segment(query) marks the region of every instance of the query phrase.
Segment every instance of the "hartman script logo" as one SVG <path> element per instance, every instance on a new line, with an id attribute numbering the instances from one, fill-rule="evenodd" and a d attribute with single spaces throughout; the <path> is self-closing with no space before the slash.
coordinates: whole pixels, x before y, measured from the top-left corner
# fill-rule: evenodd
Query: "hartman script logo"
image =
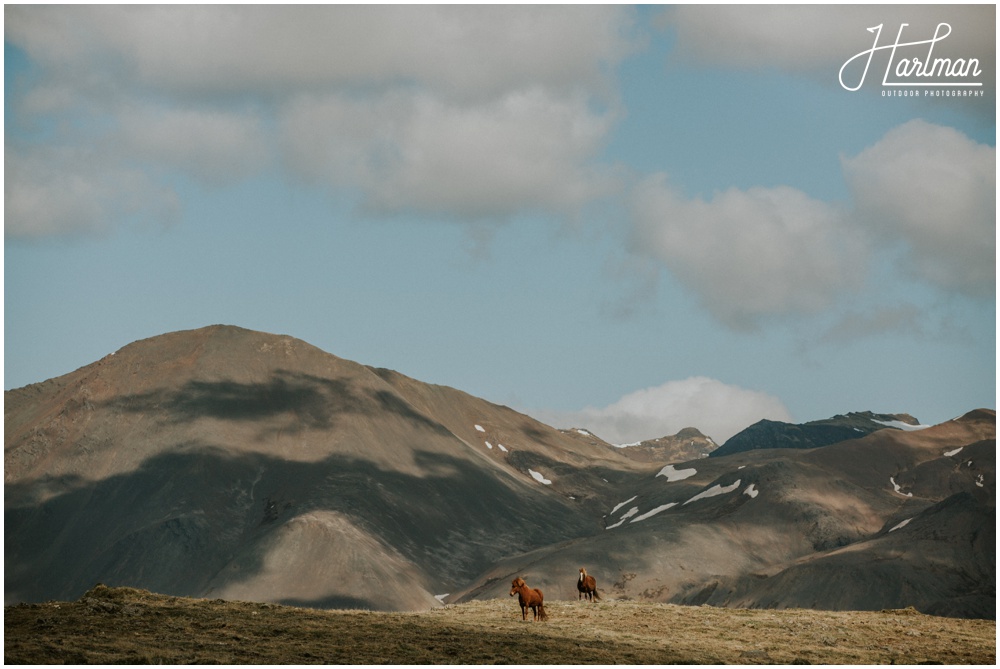
<path id="1" fill-rule="evenodd" d="M 842 65 L 839 74 L 840 86 L 849 91 L 857 91 L 863 85 L 875 52 L 889 49 L 889 56 L 882 82 L 883 86 L 913 87 L 946 86 L 982 86 L 982 82 L 969 79 L 982 74 L 979 58 L 954 58 L 934 57 L 934 48 L 952 33 L 951 25 L 943 22 L 938 24 L 931 39 L 906 42 L 901 41 L 904 29 L 910 24 L 901 23 L 894 42 L 890 44 L 879 45 L 883 24 L 868 28 L 875 36 L 872 47 L 853 56 Z M 853 62 L 861 58 L 866 58 L 863 71 L 856 85 L 850 86 L 844 81 L 844 71 Z"/>

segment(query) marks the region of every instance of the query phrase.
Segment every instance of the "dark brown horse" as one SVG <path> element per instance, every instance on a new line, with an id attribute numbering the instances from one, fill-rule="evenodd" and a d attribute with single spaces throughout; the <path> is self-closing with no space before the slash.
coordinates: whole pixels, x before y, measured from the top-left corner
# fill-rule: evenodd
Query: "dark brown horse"
<path id="1" fill-rule="evenodd" d="M 579 592 L 578 599 L 587 597 L 588 601 L 600 600 L 600 596 L 597 591 L 596 586 L 596 579 L 592 576 L 588 575 L 585 568 L 581 567 L 579 571 L 579 578 L 577 583 L 577 587 Z"/>
<path id="2" fill-rule="evenodd" d="M 519 577 L 513 580 L 510 595 L 518 594 L 519 602 L 522 612 L 522 620 L 526 620 L 526 613 L 528 608 L 531 608 L 533 615 L 533 620 L 539 620 L 544 621 L 548 617 L 543 605 L 543 594 L 541 590 L 537 589 L 532 589 L 527 586 L 524 580 Z"/>

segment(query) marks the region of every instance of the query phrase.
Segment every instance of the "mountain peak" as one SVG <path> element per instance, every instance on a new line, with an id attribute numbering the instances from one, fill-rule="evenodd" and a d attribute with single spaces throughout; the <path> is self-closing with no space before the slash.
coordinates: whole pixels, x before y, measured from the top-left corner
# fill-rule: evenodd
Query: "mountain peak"
<path id="1" fill-rule="evenodd" d="M 672 463 L 698 459 L 706 456 L 717 448 L 717 444 L 694 427 L 685 427 L 675 434 L 628 445 L 622 447 L 622 452 L 631 458 L 639 462 L 658 463 Z"/>
<path id="2" fill-rule="evenodd" d="M 5 481 L 8 543 L 7 574 L 18 573 L 17 584 L 7 594 L 33 600 L 74 597 L 97 581 L 128 583 L 168 593 L 357 608 L 412 609 L 438 605 L 433 593 L 448 592 L 504 556 L 593 532 L 613 495 L 608 481 L 640 476 L 644 468 L 608 446 L 570 438 L 527 416 L 448 387 L 433 385 L 336 357 L 297 339 L 222 324 L 142 339 L 69 374 L 5 394 Z M 356 564 L 375 576 L 355 593 L 343 588 L 356 577 Z M 486 518 L 489 542 L 482 540 Z"/>

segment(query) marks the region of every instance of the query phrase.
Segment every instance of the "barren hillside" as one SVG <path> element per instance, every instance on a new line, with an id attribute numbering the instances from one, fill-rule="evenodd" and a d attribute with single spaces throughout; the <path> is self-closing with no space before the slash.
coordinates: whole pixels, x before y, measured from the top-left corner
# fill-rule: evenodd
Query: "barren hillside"
<path id="1" fill-rule="evenodd" d="M 745 607 L 879 610 L 908 607 L 949 616 L 995 618 L 995 411 L 981 409 L 940 425 L 909 431 L 886 426 L 862 437 L 809 449 L 761 448 L 678 463 L 668 438 L 621 450 L 580 429 L 560 430 L 469 394 L 339 358 L 296 339 L 221 325 L 141 340 L 65 376 L 5 393 L 5 598 L 8 603 L 76 599 L 98 582 L 184 596 L 247 600 L 315 607 L 408 611 L 505 596 L 512 576 L 523 576 L 556 599 L 573 599 L 580 565 L 597 578 L 601 591 L 619 599 Z M 677 437 L 704 450 L 693 430 Z"/>
<path id="2" fill-rule="evenodd" d="M 435 595 L 449 593 L 502 557 L 600 530 L 599 515 L 617 484 L 633 479 L 643 468 L 608 446 L 576 439 L 513 411 L 454 390 L 340 359 L 296 339 L 220 326 L 139 341 L 67 376 L 5 393 L 5 580 L 7 601 L 74 598 L 98 581 L 143 587 L 176 595 L 219 596 L 320 606 L 419 610 L 439 605 Z"/>

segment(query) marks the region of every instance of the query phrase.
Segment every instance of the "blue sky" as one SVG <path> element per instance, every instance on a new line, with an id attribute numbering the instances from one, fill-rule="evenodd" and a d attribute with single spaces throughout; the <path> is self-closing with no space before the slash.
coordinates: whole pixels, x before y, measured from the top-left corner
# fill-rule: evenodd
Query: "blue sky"
<path id="1" fill-rule="evenodd" d="M 996 407 L 995 6 L 626 6 L 474 7 L 5 6 L 5 270 L 4 384 L 7 390 L 67 373 L 140 338 L 218 323 L 292 335 L 341 357 L 398 371 L 514 407 L 560 427 L 582 426 L 615 443 L 662 436 L 693 425 L 720 442 L 760 418 L 801 422 L 853 411 L 909 412 L 925 423 L 942 422 L 977 407 Z M 902 43 L 929 39 L 942 21 L 953 31 L 933 48 L 935 57 L 978 61 L 981 74 L 942 80 L 910 79 L 917 97 L 889 97 L 882 75 L 902 58 L 927 58 L 926 45 L 877 51 L 861 88 L 850 92 L 837 78 L 843 63 L 874 45 L 871 27 L 883 23 L 882 47 L 908 22 Z M 955 90 L 982 92 L 979 97 L 925 96 Z"/>

